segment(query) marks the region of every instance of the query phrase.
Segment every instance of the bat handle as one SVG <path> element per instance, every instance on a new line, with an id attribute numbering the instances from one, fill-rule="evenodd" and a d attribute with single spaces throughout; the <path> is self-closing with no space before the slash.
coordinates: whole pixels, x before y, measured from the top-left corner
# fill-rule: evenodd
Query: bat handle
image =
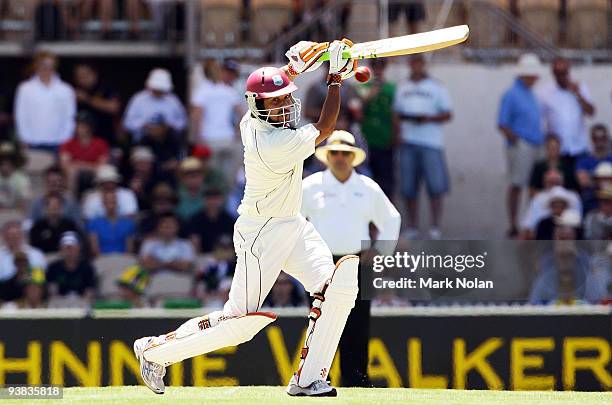
<path id="1" fill-rule="evenodd" d="M 318 60 L 319 61 L 328 61 L 329 59 L 329 54 L 328 52 L 324 52 Z M 351 53 L 349 50 L 345 50 L 343 53 L 343 59 L 350 59 L 351 57 Z"/>

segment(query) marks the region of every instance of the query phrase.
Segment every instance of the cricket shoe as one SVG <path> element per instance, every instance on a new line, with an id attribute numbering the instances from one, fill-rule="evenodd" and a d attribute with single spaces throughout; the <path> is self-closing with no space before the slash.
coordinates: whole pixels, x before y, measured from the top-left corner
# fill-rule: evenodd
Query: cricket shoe
<path id="1" fill-rule="evenodd" d="M 146 386 L 157 394 L 163 394 L 165 390 L 165 387 L 163 379 L 165 375 L 166 371 L 165 367 L 156 363 L 148 361 L 145 359 L 143 354 L 146 349 L 151 346 L 153 339 L 152 337 L 143 337 L 135 341 L 133 346 L 136 357 L 140 363 L 140 367 L 141 375 Z"/>
<path id="2" fill-rule="evenodd" d="M 335 388 L 329 385 L 326 381 L 320 380 L 315 381 L 306 387 L 302 387 L 297 384 L 296 375 L 294 374 L 290 381 L 286 391 L 291 396 L 298 396 L 321 397 L 337 397 L 337 392 Z"/>

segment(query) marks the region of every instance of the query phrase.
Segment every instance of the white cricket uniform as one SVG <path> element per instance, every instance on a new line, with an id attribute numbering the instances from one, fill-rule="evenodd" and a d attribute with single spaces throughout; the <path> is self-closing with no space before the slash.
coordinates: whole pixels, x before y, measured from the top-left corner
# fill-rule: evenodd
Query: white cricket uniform
<path id="1" fill-rule="evenodd" d="M 376 182 L 366 176 L 353 172 L 347 181 L 340 183 L 328 168 L 326 171 L 314 173 L 303 181 L 303 195 L 302 212 L 313 224 L 328 245 L 334 256 L 341 256 L 351 254 L 357 254 L 365 248 L 364 241 L 370 241 L 369 227 L 370 221 L 379 229 L 378 241 L 392 241 L 386 247 L 393 250 L 400 234 L 401 216 L 397 210 Z"/>
<path id="2" fill-rule="evenodd" d="M 240 125 L 241 136 L 244 147 L 244 157 L 246 184 L 244 197 L 238 209 L 239 216 L 234 228 L 234 244 L 237 257 L 237 264 L 228 300 L 223 311 L 225 316 L 236 316 L 259 310 L 282 269 L 299 280 L 310 293 L 317 292 L 330 277 L 334 269 L 331 252 L 313 225 L 301 215 L 303 161 L 315 152 L 315 141 L 319 134 L 314 125 L 308 124 L 297 129 L 281 128 L 272 128 L 252 118 L 248 112 L 242 119 Z"/>

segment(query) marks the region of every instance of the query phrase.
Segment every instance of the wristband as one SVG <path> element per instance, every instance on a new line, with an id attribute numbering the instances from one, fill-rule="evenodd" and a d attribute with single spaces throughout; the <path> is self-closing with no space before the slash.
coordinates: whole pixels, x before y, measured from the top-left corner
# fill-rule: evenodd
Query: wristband
<path id="1" fill-rule="evenodd" d="M 334 85 L 339 86 L 341 85 L 342 80 L 342 76 L 339 74 L 328 74 L 327 79 L 327 85 L 330 86 Z"/>
<path id="2" fill-rule="evenodd" d="M 294 77 L 299 75 L 299 74 L 291 64 L 288 64 L 287 67 L 287 69 L 290 74 L 290 75 L 294 76 Z"/>

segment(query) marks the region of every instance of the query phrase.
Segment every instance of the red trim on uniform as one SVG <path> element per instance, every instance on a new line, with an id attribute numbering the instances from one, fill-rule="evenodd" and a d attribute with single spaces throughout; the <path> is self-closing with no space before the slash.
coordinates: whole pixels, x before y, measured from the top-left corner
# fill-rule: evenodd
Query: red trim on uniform
<path id="1" fill-rule="evenodd" d="M 248 313 L 244 316 L 262 316 L 275 320 L 277 319 L 277 315 L 275 313 L 269 312 L 250 312 L 252 313 Z"/>

